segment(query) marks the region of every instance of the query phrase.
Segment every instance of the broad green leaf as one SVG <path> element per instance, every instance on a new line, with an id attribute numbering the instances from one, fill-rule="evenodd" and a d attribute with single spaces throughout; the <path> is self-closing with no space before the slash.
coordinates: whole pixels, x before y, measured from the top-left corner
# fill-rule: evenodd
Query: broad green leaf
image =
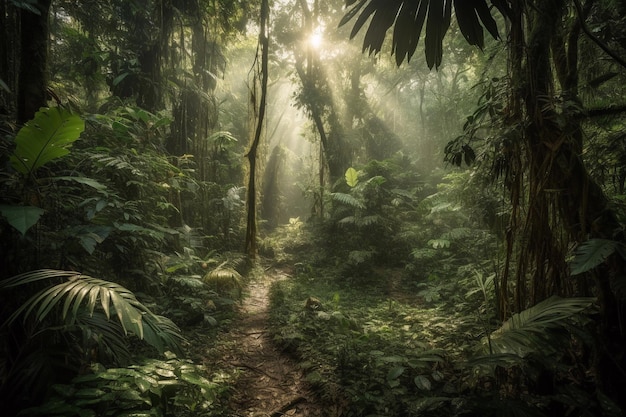
<path id="1" fill-rule="evenodd" d="M 40 167 L 53 160 L 67 155 L 73 142 L 77 140 L 84 129 L 84 122 L 79 116 L 61 108 L 41 108 L 32 120 L 26 123 L 18 133 L 15 139 L 16 147 L 10 158 L 10 163 L 15 170 L 25 175 L 30 175 Z"/>
<path id="2" fill-rule="evenodd" d="M 616 241 L 605 239 L 591 239 L 584 242 L 575 250 L 574 258 L 571 263 L 571 275 L 577 275 L 588 271 L 599 265 L 603 262 L 618 249 L 620 243 Z"/>
<path id="3" fill-rule="evenodd" d="M 306 375 L 306 378 L 307 382 L 314 384 L 319 383 L 323 381 L 323 378 L 321 374 L 317 371 L 314 371 Z"/>
<path id="4" fill-rule="evenodd" d="M 214 384 L 213 384 L 207 379 L 203 377 L 195 372 L 181 372 L 180 379 L 189 383 L 199 386 L 208 390 L 214 388 Z"/>
<path id="5" fill-rule="evenodd" d="M 125 72 L 115 78 L 112 82 L 113 86 L 116 86 L 128 76 L 130 74 L 127 72 Z"/>
<path id="6" fill-rule="evenodd" d="M 423 375 L 419 375 L 414 378 L 414 382 L 418 389 L 425 391 L 429 391 L 433 388 L 432 387 L 431 381 L 425 376 Z"/>
<path id="7" fill-rule="evenodd" d="M 106 394 L 106 392 L 98 388 L 84 388 L 77 391 L 74 395 L 78 398 L 95 398 L 100 397 L 105 394 Z"/>
<path id="8" fill-rule="evenodd" d="M 351 167 L 347 169 L 345 173 L 345 177 L 347 185 L 351 187 L 355 187 L 358 183 L 359 182 L 358 177 L 358 172 L 353 168 Z"/>
<path id="9" fill-rule="evenodd" d="M 405 367 L 401 366 L 391 368 L 388 372 L 387 377 L 387 381 L 389 381 L 394 380 L 398 378 L 403 374 L 406 369 Z"/>
<path id="10" fill-rule="evenodd" d="M 45 210 L 32 206 L 22 206 L 0 205 L 0 211 L 10 225 L 20 232 L 23 237 L 29 229 L 36 224 Z"/>
<path id="11" fill-rule="evenodd" d="M 86 185 L 93 188 L 97 190 L 106 190 L 107 186 L 103 184 L 92 178 L 77 176 L 79 177 L 65 176 L 61 176 L 59 177 L 55 177 L 54 180 L 59 180 L 76 182 L 82 184 Z"/>

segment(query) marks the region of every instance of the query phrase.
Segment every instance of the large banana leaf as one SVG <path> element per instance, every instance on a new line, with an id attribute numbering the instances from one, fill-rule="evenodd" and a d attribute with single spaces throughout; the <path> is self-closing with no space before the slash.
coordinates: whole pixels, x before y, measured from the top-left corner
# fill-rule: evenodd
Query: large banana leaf
<path id="1" fill-rule="evenodd" d="M 61 108 L 55 107 L 53 108 L 41 108 L 35 115 L 34 119 L 26 123 L 20 130 L 15 138 L 16 148 L 10 158 L 10 162 L 13 168 L 24 175 L 29 175 L 48 162 L 68 154 L 72 143 L 77 140 L 84 129 L 84 122 L 79 116 Z"/>
<path id="2" fill-rule="evenodd" d="M 12 314 L 6 324 L 10 324 L 21 317 L 24 321 L 33 314 L 36 321 L 43 322 L 53 311 L 58 313 L 66 323 L 73 324 L 78 320 L 85 323 L 84 319 L 80 319 L 85 309 L 92 318 L 96 308 L 102 311 L 108 320 L 115 316 L 125 335 L 130 332 L 162 352 L 169 348 L 176 350 L 183 339 L 177 327 L 169 319 L 152 313 L 147 307 L 137 300 L 132 292 L 118 284 L 71 271 L 65 271 L 45 269 L 22 274 L 0 282 L 0 289 L 17 287 L 41 281 L 49 280 L 64 279 L 61 283 L 38 291 Z"/>

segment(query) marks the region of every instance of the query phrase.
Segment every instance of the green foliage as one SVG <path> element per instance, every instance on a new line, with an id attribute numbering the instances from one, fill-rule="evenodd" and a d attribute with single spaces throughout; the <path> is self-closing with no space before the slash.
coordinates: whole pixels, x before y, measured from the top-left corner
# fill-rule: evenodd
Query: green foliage
<path id="1" fill-rule="evenodd" d="M 35 322 L 44 323 L 50 314 L 55 313 L 60 315 L 60 321 L 72 326 L 84 307 L 91 317 L 96 307 L 101 308 L 108 320 L 114 313 L 125 334 L 131 333 L 142 339 L 162 353 L 167 349 L 179 349 L 182 338 L 177 327 L 165 317 L 156 315 L 136 299 L 133 293 L 117 284 L 70 271 L 40 270 L 19 275 L 0 282 L 0 289 L 9 289 L 43 281 L 52 281 L 59 278 L 65 279 L 65 282 L 39 291 L 34 294 L 11 315 L 6 324 L 10 325 L 20 317 L 25 323 L 33 313 Z"/>
<path id="2" fill-rule="evenodd" d="M 576 249 L 573 259 L 570 264 L 571 270 L 571 275 L 577 275 L 591 270 L 602 263 L 611 255 L 618 250 L 620 254 L 624 252 L 624 245 L 621 243 L 616 241 L 605 239 L 590 239 L 580 244 Z"/>
<path id="3" fill-rule="evenodd" d="M 352 188 L 356 186 L 357 185 L 359 181 L 358 176 L 358 172 L 353 168 L 351 167 L 346 170 L 345 177 L 347 185 Z"/>
<path id="4" fill-rule="evenodd" d="M 213 269 L 202 278 L 211 288 L 213 288 L 220 293 L 233 297 L 241 298 L 242 294 L 242 284 L 243 278 L 240 273 L 233 268 L 227 266 L 228 261 L 227 260 Z"/>
<path id="5" fill-rule="evenodd" d="M 29 229 L 37 223 L 42 215 L 46 211 L 38 207 L 30 206 L 22 206 L 0 205 L 0 211 L 10 225 L 20 232 L 23 237 Z"/>
<path id="6" fill-rule="evenodd" d="M 448 358 L 460 349 L 460 344 L 451 333 L 449 338 L 444 334 L 455 326 L 463 327 L 461 315 L 439 316 L 437 310 L 391 301 L 380 280 L 366 280 L 370 285 L 349 286 L 342 280 L 332 278 L 333 270 L 312 270 L 298 273 L 291 281 L 274 284 L 270 293 L 271 301 L 272 333 L 278 342 L 297 356 L 309 382 L 318 389 L 323 401 L 340 406 L 341 415 L 356 416 L 378 415 L 393 416 L 416 416 L 429 410 L 445 414 L 449 410 L 450 400 L 449 394 L 442 391 L 445 384 L 455 383 L 454 371 L 449 367 Z M 303 301 L 312 294 L 320 299 L 324 309 L 313 311 L 306 310 Z"/>
<path id="7" fill-rule="evenodd" d="M 29 416 L 65 416 L 127 416 L 158 417 L 189 412 L 195 415 L 218 415 L 220 406 L 219 402 L 229 389 L 228 380 L 220 373 L 207 378 L 207 369 L 190 361 L 178 359 L 170 353 L 167 360 L 146 360 L 141 363 L 124 368 L 105 368 L 101 365 L 93 365 L 90 373 L 74 378 L 70 384 L 56 385 L 52 387 L 53 393 L 46 403 L 39 406 L 25 409 L 20 415 Z"/>
<path id="8" fill-rule="evenodd" d="M 532 353 L 538 353 L 547 356 L 561 349 L 563 343 L 567 343 L 569 336 L 565 330 L 571 325 L 569 320 L 590 307 L 594 303 L 594 298 L 561 298 L 557 296 L 553 296 L 513 316 L 483 342 L 483 350 L 493 354 L 513 354 L 523 358 Z"/>
<path id="9" fill-rule="evenodd" d="M 28 177 L 34 174 L 37 169 L 52 161 L 68 154 L 72 143 L 78 139 L 84 129 L 84 123 L 80 117 L 64 109 L 56 107 L 54 108 L 42 108 L 35 115 L 34 119 L 26 123 L 24 127 L 20 130 L 15 138 L 16 148 L 10 158 L 11 165 L 15 170 Z"/>

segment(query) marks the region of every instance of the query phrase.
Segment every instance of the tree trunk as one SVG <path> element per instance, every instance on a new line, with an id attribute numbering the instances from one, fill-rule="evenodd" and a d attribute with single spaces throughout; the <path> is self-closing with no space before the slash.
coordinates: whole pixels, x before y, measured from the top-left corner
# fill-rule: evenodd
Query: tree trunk
<path id="1" fill-rule="evenodd" d="M 521 29 L 518 34 L 513 30 L 522 28 L 522 14 L 516 15 L 520 20 L 511 22 L 511 36 L 517 36 L 511 48 L 511 77 L 515 86 L 512 96 L 511 114 L 523 124 L 521 162 L 510 183 L 513 208 L 512 222 L 507 236 L 508 260 L 512 258 L 514 245 L 519 245 L 514 302 L 516 311 L 520 311 L 554 294 L 568 296 L 583 295 L 585 288 L 570 277 L 565 258 L 570 242 L 580 242 L 592 237 L 624 241 L 621 226 L 600 186 L 590 177 L 580 156 L 583 137 L 579 114 L 567 105 L 559 109 L 554 79 L 558 79 L 564 101 L 579 103 L 578 95 L 577 40 L 580 27 L 573 23 L 567 36 L 558 29 L 565 18 L 566 0 L 538 1 L 528 10 L 528 37 L 525 46 Z M 601 322 L 599 328 L 599 351 L 595 365 L 599 387 L 625 410 L 626 402 L 622 390 L 626 383 L 623 330 L 620 326 L 626 319 L 622 302 L 611 288 L 611 278 L 626 276 L 623 260 L 618 255 L 613 257 L 595 276 L 595 289 L 601 313 Z M 508 296 L 508 270 L 505 270 L 500 286 L 500 314 L 507 314 L 507 303 L 502 300 Z M 526 61 L 520 52 L 525 47 Z M 520 209 L 521 205 L 528 209 L 524 214 Z M 519 169 L 526 164 L 526 172 Z"/>
<path id="2" fill-rule="evenodd" d="M 258 148 L 261 139 L 266 107 L 268 79 L 269 39 L 267 24 L 269 13 L 269 9 L 268 0 L 262 0 L 261 9 L 261 25 L 260 29 L 259 42 L 261 46 L 261 96 L 260 96 L 258 117 L 254 137 L 250 149 L 247 154 L 250 169 L 247 193 L 247 223 L 245 245 L 245 253 L 252 259 L 256 259 L 257 249 L 256 240 L 257 234 L 256 211 L 256 168 Z"/>
<path id="3" fill-rule="evenodd" d="M 48 79 L 47 70 L 49 27 L 48 20 L 51 0 L 38 0 L 37 7 L 40 11 L 39 15 L 29 11 L 21 10 L 20 27 L 20 61 L 17 100 L 17 120 L 20 125 L 33 118 L 35 114 L 39 109 L 47 104 L 47 83 Z"/>

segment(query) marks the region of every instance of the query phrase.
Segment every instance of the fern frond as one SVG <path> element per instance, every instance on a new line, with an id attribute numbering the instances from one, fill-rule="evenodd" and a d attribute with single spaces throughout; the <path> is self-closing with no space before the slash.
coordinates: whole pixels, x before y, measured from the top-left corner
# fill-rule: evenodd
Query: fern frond
<path id="1" fill-rule="evenodd" d="M 412 249 L 411 255 L 414 259 L 419 260 L 429 260 L 439 256 L 439 254 L 436 250 L 429 248 L 417 248 L 413 250 Z"/>
<path id="2" fill-rule="evenodd" d="M 204 283 L 197 274 L 196 276 L 173 276 L 167 279 L 173 282 L 177 285 L 181 287 L 185 287 L 191 290 L 197 290 L 205 287 Z"/>
<path id="3" fill-rule="evenodd" d="M 357 223 L 357 218 L 354 216 L 347 216 L 338 221 L 338 224 L 343 225 L 353 225 Z"/>
<path id="4" fill-rule="evenodd" d="M 450 246 L 450 241 L 446 239 L 442 238 L 438 239 L 432 239 L 428 241 L 429 245 L 436 249 L 441 248 L 449 248 Z"/>
<path id="5" fill-rule="evenodd" d="M 355 265 L 358 265 L 370 259 L 371 259 L 375 252 L 370 250 L 356 250 L 354 251 L 350 251 L 349 255 L 348 256 L 348 262 Z"/>
<path id="6" fill-rule="evenodd" d="M 229 261 L 225 261 L 217 267 L 205 275 L 203 280 L 212 287 L 219 292 L 231 292 L 236 289 L 238 297 L 241 297 L 242 289 L 242 282 L 243 278 L 240 273 L 233 268 L 225 266 Z"/>
<path id="7" fill-rule="evenodd" d="M 367 215 L 369 216 L 364 216 L 359 219 L 358 223 L 362 226 L 369 226 L 375 224 L 377 224 L 381 222 L 381 217 L 378 215 Z"/>
<path id="8" fill-rule="evenodd" d="M 353 208 L 360 209 L 364 209 L 365 205 L 358 199 L 350 194 L 335 192 L 337 193 L 331 193 L 331 197 L 333 200 L 345 205 L 347 205 Z"/>
<path id="9" fill-rule="evenodd" d="M 441 235 L 441 239 L 451 241 L 460 239 L 472 236 L 475 232 L 472 229 L 464 227 L 459 228 L 455 228 Z"/>

